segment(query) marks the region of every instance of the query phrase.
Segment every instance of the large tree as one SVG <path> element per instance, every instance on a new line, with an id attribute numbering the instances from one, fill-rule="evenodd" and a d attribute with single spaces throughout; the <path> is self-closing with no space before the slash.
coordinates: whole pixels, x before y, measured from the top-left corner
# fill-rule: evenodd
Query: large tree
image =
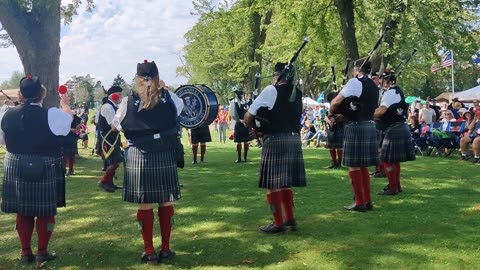
<path id="1" fill-rule="evenodd" d="M 48 90 L 48 94 L 43 106 L 49 107 L 57 106 L 59 97 L 56 93 L 59 82 L 60 46 L 60 31 L 62 15 L 64 16 L 65 22 L 69 22 L 81 3 L 81 0 L 74 0 L 66 6 L 61 6 L 61 0 L 0 0 L 0 16 L 1 30 L 7 31 L 8 37 L 4 34 L 3 38 L 7 38 L 7 43 L 11 42 L 16 48 L 21 60 L 25 74 L 29 74 L 39 77 Z M 93 9 L 93 0 L 86 0 L 88 9 Z"/>

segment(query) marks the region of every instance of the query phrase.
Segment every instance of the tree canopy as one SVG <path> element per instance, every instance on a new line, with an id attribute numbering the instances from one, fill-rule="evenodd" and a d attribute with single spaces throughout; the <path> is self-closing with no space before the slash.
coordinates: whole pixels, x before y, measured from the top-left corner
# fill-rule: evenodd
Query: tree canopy
<path id="1" fill-rule="evenodd" d="M 252 89 L 255 71 L 261 71 L 264 76 L 272 73 L 273 66 L 277 61 L 288 62 L 306 35 L 313 40 L 304 50 L 297 61 L 298 77 L 302 79 L 305 94 L 316 99 L 320 93 L 332 90 L 332 77 L 330 65 L 337 65 L 337 85 L 342 81 L 340 70 L 344 67 L 346 59 L 366 56 L 380 35 L 381 30 L 387 25 L 391 28 L 387 33 L 384 42 L 372 56 L 372 61 L 375 71 L 394 67 L 409 56 L 415 47 L 418 51 L 410 63 L 403 67 L 400 83 L 407 94 L 434 95 L 449 90 L 450 81 L 449 68 L 433 74 L 430 70 L 431 65 L 440 63 L 442 52 L 453 49 L 455 64 L 455 91 L 467 89 L 477 84 L 478 69 L 471 63 L 471 57 L 478 49 L 478 17 L 479 0 L 386 0 L 357 1 L 349 0 L 314 0 L 310 1 L 294 0 L 247 0 L 225 1 L 216 6 L 205 0 L 195 0 L 195 15 L 200 17 L 197 24 L 184 35 L 188 43 L 184 48 L 184 65 L 177 68 L 177 73 L 188 77 L 190 83 L 204 83 L 212 86 L 224 102 L 232 95 L 230 90 L 232 86 L 242 87 L 248 91 Z M 263 86 L 270 82 L 264 81 Z"/>

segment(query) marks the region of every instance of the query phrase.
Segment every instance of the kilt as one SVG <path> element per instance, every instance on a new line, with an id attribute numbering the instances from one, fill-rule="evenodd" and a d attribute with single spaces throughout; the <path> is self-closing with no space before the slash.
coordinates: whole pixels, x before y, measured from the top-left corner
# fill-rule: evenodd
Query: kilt
<path id="1" fill-rule="evenodd" d="M 359 121 L 357 122 L 349 122 L 345 124 L 343 149 L 344 154 L 343 165 L 350 167 L 361 167 L 376 166 L 379 161 L 377 135 L 374 122 L 372 121 Z"/>
<path id="2" fill-rule="evenodd" d="M 251 140 L 251 139 L 248 128 L 247 128 L 241 123 L 240 122 L 236 122 L 234 128 L 234 142 L 238 143 L 241 142 L 247 142 Z"/>
<path id="3" fill-rule="evenodd" d="M 306 176 L 303 156 L 301 142 L 300 134 L 291 132 L 289 133 L 278 133 L 266 135 L 264 138 L 264 143 L 262 147 L 262 152 L 258 185 L 261 188 L 274 189 L 293 186 L 298 187 L 302 187 L 306 186 Z"/>
<path id="4" fill-rule="evenodd" d="M 62 148 L 62 154 L 64 155 L 68 155 L 72 154 L 77 155 L 78 153 L 78 146 L 77 142 L 78 138 L 77 134 L 70 132 L 67 136 L 63 137 L 59 137 Z"/>
<path id="5" fill-rule="evenodd" d="M 377 142 L 380 148 L 381 147 L 382 147 L 383 142 L 385 135 L 385 130 L 377 129 L 376 128 L 377 136 Z"/>
<path id="6" fill-rule="evenodd" d="M 208 124 L 204 126 L 201 126 L 195 129 L 192 129 L 191 132 L 191 143 L 194 144 L 209 142 L 211 142 L 212 141 L 210 132 Z"/>
<path id="7" fill-rule="evenodd" d="M 335 133 L 333 140 L 328 138 L 330 137 L 328 135 L 327 138 L 326 147 L 330 149 L 341 149 L 343 148 L 344 134 L 344 125 L 342 124 L 340 125 L 334 125 L 334 127 L 330 130 L 334 132 L 334 135 Z"/>
<path id="8" fill-rule="evenodd" d="M 416 158 L 413 147 L 411 135 L 407 124 L 403 122 L 401 123 L 395 123 L 389 126 L 385 131 L 385 135 L 381 149 L 380 158 L 381 161 L 389 163 L 395 163 L 415 160 Z"/>
<path id="9" fill-rule="evenodd" d="M 66 206 L 65 191 L 65 181 L 63 160 L 61 156 L 53 157 L 49 157 L 36 155 L 14 154 L 7 152 L 4 159 L 4 171 L 1 210 L 7 213 L 16 213 L 23 216 L 54 216 L 57 212 L 57 207 L 62 207 Z M 43 159 L 44 172 L 42 178 L 32 181 L 22 179 L 19 160 L 21 157 L 33 157 L 36 159 Z"/>
<path id="10" fill-rule="evenodd" d="M 150 152 L 144 152 L 134 146 L 130 146 L 125 168 L 123 190 L 123 200 L 132 203 L 161 203 L 168 202 L 179 199 L 181 196 L 180 187 L 178 179 L 176 157 L 174 151 Z"/>

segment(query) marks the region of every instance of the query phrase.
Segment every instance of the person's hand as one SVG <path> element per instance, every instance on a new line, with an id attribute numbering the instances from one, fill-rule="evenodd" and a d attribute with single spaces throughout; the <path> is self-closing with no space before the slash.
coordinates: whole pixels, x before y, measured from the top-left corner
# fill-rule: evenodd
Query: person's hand
<path id="1" fill-rule="evenodd" d="M 68 107 L 69 111 L 70 109 L 70 104 L 71 100 L 69 96 L 67 95 L 61 95 L 60 98 L 60 104 L 62 108 Z"/>

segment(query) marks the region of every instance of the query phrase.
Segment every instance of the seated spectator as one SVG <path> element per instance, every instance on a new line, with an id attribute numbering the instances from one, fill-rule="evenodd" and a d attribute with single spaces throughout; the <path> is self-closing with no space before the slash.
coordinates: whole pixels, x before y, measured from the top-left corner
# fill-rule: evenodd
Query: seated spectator
<path id="1" fill-rule="evenodd" d="M 306 132 L 304 137 L 303 140 L 306 146 L 309 146 L 310 142 L 310 141 L 314 136 L 316 134 L 316 130 L 312 122 L 308 120 L 305 122 L 305 126 L 304 129 Z"/>
<path id="2" fill-rule="evenodd" d="M 456 120 L 451 110 L 446 110 L 443 114 L 443 116 L 441 122 L 447 123 L 450 122 L 455 122 Z M 447 125 L 445 123 L 442 127 L 443 130 L 445 130 Z"/>
<path id="3" fill-rule="evenodd" d="M 418 120 L 416 116 L 414 115 L 410 115 L 409 118 L 409 128 L 411 133 L 420 133 L 420 129 L 421 125 L 420 125 Z"/>
<path id="4" fill-rule="evenodd" d="M 467 158 L 468 145 L 472 142 L 472 148 L 474 156 L 474 163 L 479 163 L 480 145 L 480 113 L 477 113 L 474 118 L 467 127 L 468 130 L 460 140 L 461 160 L 466 160 Z"/>
<path id="5" fill-rule="evenodd" d="M 465 120 L 464 118 L 464 114 L 468 112 L 470 112 L 465 108 L 460 108 L 457 112 L 459 116 L 460 117 L 456 118 L 457 123 L 458 122 L 461 122 Z"/>

